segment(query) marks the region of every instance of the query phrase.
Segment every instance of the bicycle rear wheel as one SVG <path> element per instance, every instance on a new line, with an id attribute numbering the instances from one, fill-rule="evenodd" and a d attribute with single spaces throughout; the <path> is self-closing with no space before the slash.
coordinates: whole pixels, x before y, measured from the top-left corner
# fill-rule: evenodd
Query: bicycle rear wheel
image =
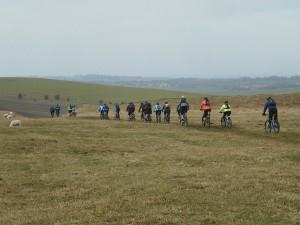
<path id="1" fill-rule="evenodd" d="M 232 127 L 232 122 L 231 118 L 227 118 L 227 120 L 226 124 L 227 128 L 231 129 Z"/>
<path id="2" fill-rule="evenodd" d="M 170 117 L 169 113 L 166 117 L 166 122 L 169 123 L 170 123 Z"/>
<path id="3" fill-rule="evenodd" d="M 188 121 L 186 116 L 184 115 L 182 115 L 181 118 L 181 126 L 183 126 L 187 127 L 188 125 Z"/>
<path id="4" fill-rule="evenodd" d="M 274 133 L 279 133 L 280 131 L 280 125 L 278 121 L 273 121 L 272 124 L 272 128 Z"/>
<path id="5" fill-rule="evenodd" d="M 206 127 L 210 128 L 211 124 L 210 121 L 210 117 L 207 117 L 206 120 Z"/>
<path id="6" fill-rule="evenodd" d="M 180 126 L 185 126 L 185 122 L 184 118 L 181 118 L 180 124 L 182 125 Z"/>
<path id="7" fill-rule="evenodd" d="M 271 126 L 268 119 L 267 121 L 266 119 L 265 124 L 265 132 L 271 132 Z"/>

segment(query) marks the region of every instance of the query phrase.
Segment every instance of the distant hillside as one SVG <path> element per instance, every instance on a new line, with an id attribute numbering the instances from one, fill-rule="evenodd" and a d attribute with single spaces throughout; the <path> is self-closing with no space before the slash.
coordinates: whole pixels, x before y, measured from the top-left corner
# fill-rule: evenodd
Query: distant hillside
<path id="1" fill-rule="evenodd" d="M 0 78 L 0 98 L 8 98 L 17 99 L 18 95 L 20 94 L 23 100 L 30 100 L 47 102 L 56 101 L 54 96 L 58 95 L 61 101 L 69 101 L 77 103 L 90 103 L 97 104 L 100 99 L 109 102 L 119 102 L 138 101 L 147 99 L 170 98 L 177 98 L 182 95 L 194 96 L 195 94 L 173 91 L 168 91 L 145 88 L 136 88 L 120 87 L 104 85 L 75 82 L 56 80 L 33 78 Z"/>
<path id="2" fill-rule="evenodd" d="M 209 79 L 187 78 L 152 78 L 121 76 L 93 75 L 78 75 L 80 76 L 62 77 L 55 77 L 56 79 L 71 80 L 92 83 L 96 83 L 132 87 L 140 87 L 155 88 L 182 91 L 204 93 L 216 95 L 250 95 L 264 93 L 283 93 L 300 92 L 300 76 L 286 77 L 279 77 L 275 76 L 259 78 L 247 78 L 225 79 Z"/>

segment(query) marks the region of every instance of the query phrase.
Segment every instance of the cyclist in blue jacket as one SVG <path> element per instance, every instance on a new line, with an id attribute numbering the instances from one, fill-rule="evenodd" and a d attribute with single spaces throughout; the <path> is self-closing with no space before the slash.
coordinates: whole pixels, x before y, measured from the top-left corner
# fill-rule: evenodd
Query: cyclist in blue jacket
<path id="1" fill-rule="evenodd" d="M 269 111 L 269 116 L 268 118 L 270 123 L 273 117 L 273 115 L 276 122 L 278 118 L 278 114 L 276 102 L 270 97 L 269 96 L 266 100 L 263 112 L 262 116 L 263 114 L 264 116 L 267 110 Z"/>

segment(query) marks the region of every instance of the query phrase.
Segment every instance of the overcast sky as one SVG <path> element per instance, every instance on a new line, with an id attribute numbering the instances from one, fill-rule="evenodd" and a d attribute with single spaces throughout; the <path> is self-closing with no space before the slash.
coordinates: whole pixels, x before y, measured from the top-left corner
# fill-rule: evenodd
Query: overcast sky
<path id="1" fill-rule="evenodd" d="M 0 0 L 0 76 L 25 76 L 41 75 L 49 76 L 60 75 L 95 74 L 157 76 L 218 77 L 261 76 L 274 75 L 291 75 L 300 74 L 300 0 L 295 0 Z"/>

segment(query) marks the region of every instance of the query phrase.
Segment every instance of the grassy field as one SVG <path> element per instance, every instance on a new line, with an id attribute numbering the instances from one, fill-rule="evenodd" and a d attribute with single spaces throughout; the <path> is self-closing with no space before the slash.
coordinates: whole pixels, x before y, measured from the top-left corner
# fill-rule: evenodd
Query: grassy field
<path id="1" fill-rule="evenodd" d="M 289 95 L 288 100 L 293 99 L 298 104 L 291 104 L 290 101 L 280 101 L 280 120 L 282 127 L 280 134 L 266 134 L 263 129 L 264 119 L 259 108 L 263 96 L 231 98 L 235 106 L 232 118 L 235 126 L 231 129 L 221 129 L 219 125 L 219 115 L 215 110 L 212 115 L 213 127 L 209 129 L 200 126 L 200 113 L 194 108 L 189 114 L 190 127 L 180 128 L 175 114 L 172 114 L 172 124 L 147 124 L 137 121 L 133 123 L 127 122 L 123 112 L 123 121 L 100 121 L 93 107 L 86 105 L 79 109 L 79 117 L 75 119 L 66 117 L 55 119 L 30 119 L 21 117 L 23 124 L 22 128 L 12 129 L 8 128 L 8 122 L 0 117 L 0 224 L 11 225 L 21 225 L 117 224 L 182 225 L 215 224 L 230 225 L 275 224 L 300 225 L 300 148 L 299 95 Z M 217 106 L 225 97 L 219 97 L 213 100 Z M 277 97 L 284 100 L 287 96 Z"/>
<path id="2" fill-rule="evenodd" d="M 68 97 L 71 102 L 78 104 L 84 103 L 97 104 L 100 99 L 109 102 L 122 102 L 137 101 L 149 99 L 168 98 L 176 97 L 177 98 L 182 95 L 195 96 L 195 94 L 181 92 L 158 90 L 154 89 L 136 88 L 117 87 L 104 85 L 82 83 L 76 82 L 54 80 L 34 78 L 0 78 L 0 98 L 11 98 L 16 99 L 20 92 L 25 100 L 44 101 L 44 96 L 48 94 L 49 100 L 45 102 L 54 103 L 52 102 L 57 102 L 54 98 L 55 95 L 60 95 L 62 102 L 65 102 Z"/>

